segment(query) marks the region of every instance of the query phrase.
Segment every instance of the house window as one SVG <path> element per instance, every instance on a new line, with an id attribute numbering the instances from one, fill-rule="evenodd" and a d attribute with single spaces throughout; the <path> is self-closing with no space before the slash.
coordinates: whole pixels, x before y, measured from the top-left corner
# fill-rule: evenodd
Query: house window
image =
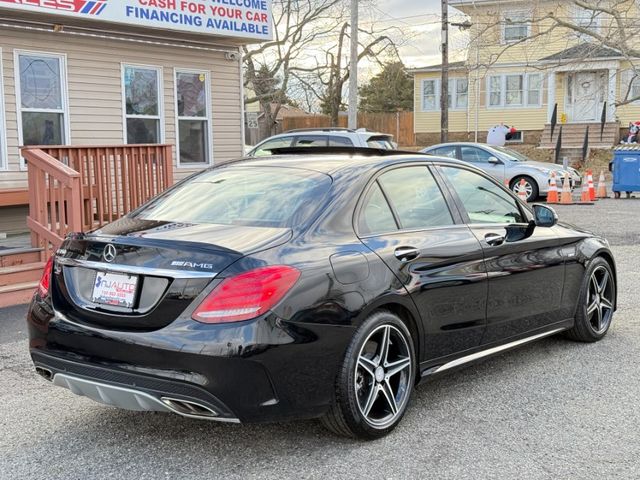
<path id="1" fill-rule="evenodd" d="M 510 106 L 519 106 L 523 104 L 523 97 L 524 75 L 506 75 L 505 78 L 505 105 Z"/>
<path id="2" fill-rule="evenodd" d="M 595 11 L 597 10 L 588 9 L 575 5 L 575 24 L 576 26 L 590 31 L 596 33 L 600 30 L 601 22 L 601 12 Z M 589 37 L 589 36 L 578 31 L 578 37 Z"/>
<path id="3" fill-rule="evenodd" d="M 175 70 L 175 77 L 179 164 L 210 164 L 210 121 L 209 112 L 211 103 L 209 89 L 210 82 L 208 72 L 199 71 Z"/>
<path id="4" fill-rule="evenodd" d="M 526 92 L 526 102 L 527 106 L 533 107 L 542 105 L 542 89 L 543 83 L 541 74 L 530 74 L 526 76 L 527 87 Z"/>
<path id="5" fill-rule="evenodd" d="M 454 79 L 449 79 L 448 86 L 448 105 L 450 109 L 466 109 L 468 102 L 468 80 L 465 78 L 456 78 Z"/>
<path id="6" fill-rule="evenodd" d="M 503 43 L 510 43 L 526 39 L 530 34 L 530 16 L 527 12 L 521 11 L 516 12 L 510 12 L 505 15 L 503 26 Z"/>
<path id="7" fill-rule="evenodd" d="M 66 79 L 65 60 L 64 56 L 54 54 L 16 51 L 14 58 L 15 69 L 19 140 L 21 145 L 63 145 L 68 142 L 68 109 L 66 97 Z"/>
<path id="8" fill-rule="evenodd" d="M 465 78 L 449 78 L 448 85 L 447 99 L 449 108 L 455 110 L 466 109 L 468 102 L 468 80 Z M 440 98 L 441 90 L 440 85 L 440 80 L 433 79 L 431 80 L 423 80 L 423 93 L 422 100 L 423 106 L 422 111 L 436 111 L 440 110 Z"/>
<path id="9" fill-rule="evenodd" d="M 542 78 L 541 74 L 507 74 L 503 75 L 495 75 L 488 77 L 487 96 L 487 102 L 490 107 L 540 107 L 542 104 Z"/>
<path id="10" fill-rule="evenodd" d="M 438 84 L 437 80 L 433 79 L 434 80 L 422 80 L 422 111 L 431 111 L 439 109 L 437 100 L 438 94 L 437 90 Z"/>
<path id="11" fill-rule="evenodd" d="M 488 80 L 488 90 L 489 100 L 488 102 L 489 106 L 502 106 L 502 76 L 490 76 Z"/>
<path id="12" fill-rule="evenodd" d="M 123 82 L 125 129 L 125 139 L 127 144 L 149 144 L 160 143 L 162 139 L 161 123 L 162 117 L 162 104 L 160 92 L 161 88 L 161 69 L 157 67 L 123 65 Z"/>
<path id="13" fill-rule="evenodd" d="M 506 143 L 516 144 L 519 143 L 524 143 L 524 135 L 522 131 L 517 131 L 515 132 L 510 134 L 510 138 L 506 140 Z"/>

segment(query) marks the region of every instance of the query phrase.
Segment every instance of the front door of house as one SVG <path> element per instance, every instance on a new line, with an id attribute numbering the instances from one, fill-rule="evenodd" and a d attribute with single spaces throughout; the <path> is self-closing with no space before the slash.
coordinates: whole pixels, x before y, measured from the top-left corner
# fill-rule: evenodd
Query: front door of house
<path id="1" fill-rule="evenodd" d="M 569 75 L 568 92 L 569 108 L 567 109 L 570 116 L 570 120 L 576 122 L 584 122 L 597 120 L 602 103 L 604 99 L 604 86 L 603 77 L 600 72 L 577 72 Z"/>

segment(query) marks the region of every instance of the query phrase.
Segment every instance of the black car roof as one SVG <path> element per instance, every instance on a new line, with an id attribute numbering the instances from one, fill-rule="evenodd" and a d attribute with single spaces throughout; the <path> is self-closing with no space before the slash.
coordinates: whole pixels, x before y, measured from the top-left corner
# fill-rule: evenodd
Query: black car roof
<path id="1" fill-rule="evenodd" d="M 335 153 L 307 155 L 299 154 L 278 155 L 263 157 L 251 157 L 238 160 L 231 164 L 241 166 L 270 166 L 308 169 L 327 174 L 332 174 L 345 169 L 350 169 L 355 166 L 360 166 L 367 169 L 411 161 L 420 161 L 446 163 L 461 165 L 466 163 L 455 159 L 422 154 L 418 152 L 413 153 L 405 152 L 385 156 L 353 154 Z"/>

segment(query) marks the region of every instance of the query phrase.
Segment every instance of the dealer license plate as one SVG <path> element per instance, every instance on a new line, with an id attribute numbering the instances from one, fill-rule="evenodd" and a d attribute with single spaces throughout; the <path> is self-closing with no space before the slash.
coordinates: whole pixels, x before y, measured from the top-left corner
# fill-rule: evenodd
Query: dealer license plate
<path id="1" fill-rule="evenodd" d="M 121 274 L 98 272 L 96 275 L 92 296 L 92 301 L 97 303 L 130 308 L 134 305 L 138 277 L 134 275 Z"/>

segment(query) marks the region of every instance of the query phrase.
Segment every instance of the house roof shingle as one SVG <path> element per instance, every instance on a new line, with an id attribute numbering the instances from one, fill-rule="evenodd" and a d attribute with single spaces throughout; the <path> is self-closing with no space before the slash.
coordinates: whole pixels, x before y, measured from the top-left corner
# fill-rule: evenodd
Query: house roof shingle
<path id="1" fill-rule="evenodd" d="M 618 51 L 602 46 L 586 43 L 582 43 L 566 49 L 562 51 L 541 59 L 541 61 L 581 60 L 585 60 L 599 58 L 620 58 L 622 55 Z"/>
<path id="2" fill-rule="evenodd" d="M 412 74 L 424 72 L 435 71 L 440 70 L 443 64 L 437 64 L 433 65 L 417 68 L 408 69 L 408 72 Z M 461 69 L 465 67 L 466 63 L 465 61 L 458 61 L 454 62 L 449 62 L 449 69 L 453 70 L 457 69 Z"/>

